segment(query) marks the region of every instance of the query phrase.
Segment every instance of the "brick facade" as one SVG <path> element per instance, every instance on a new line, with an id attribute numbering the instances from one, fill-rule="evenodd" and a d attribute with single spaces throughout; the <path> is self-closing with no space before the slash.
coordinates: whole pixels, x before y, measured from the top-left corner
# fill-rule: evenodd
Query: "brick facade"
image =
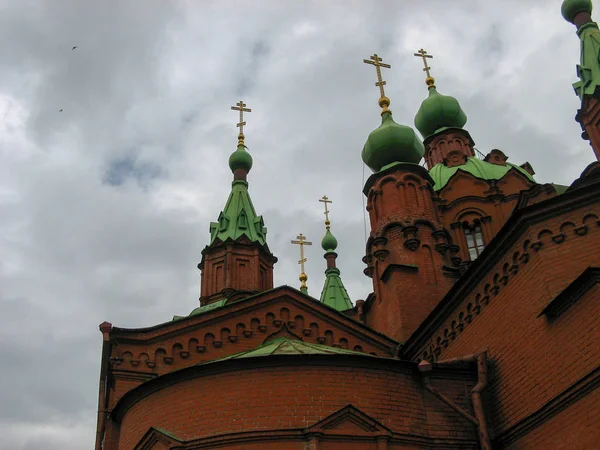
<path id="1" fill-rule="evenodd" d="M 277 450 L 556 449 L 600 449 L 600 346 L 600 162 L 592 163 L 569 188 L 534 182 L 531 165 L 511 166 L 502 150 L 491 150 L 482 162 L 476 156 L 471 136 L 463 129 L 443 128 L 425 140 L 425 164 L 455 170 L 437 186 L 431 171 L 417 164 L 394 162 L 371 176 L 365 186 L 371 230 L 366 246 L 364 274 L 372 279 L 373 292 L 350 310 L 341 312 L 288 286 L 273 288 L 273 266 L 276 260 L 266 245 L 266 230 L 259 241 L 236 235 L 214 240 L 202 253 L 200 307 L 184 317 L 143 329 L 120 329 L 106 322 L 99 326 L 103 336 L 96 450 L 269 449 Z M 598 157 L 600 146 L 598 123 L 600 104 L 594 96 L 585 98 L 578 117 Z M 248 169 L 234 169 L 235 180 L 244 182 Z M 280 349 L 273 342 L 295 343 Z"/>

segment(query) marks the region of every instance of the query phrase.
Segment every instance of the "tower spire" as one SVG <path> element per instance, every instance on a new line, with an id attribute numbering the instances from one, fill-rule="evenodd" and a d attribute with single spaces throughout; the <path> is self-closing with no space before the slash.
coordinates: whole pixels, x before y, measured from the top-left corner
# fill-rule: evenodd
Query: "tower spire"
<path id="1" fill-rule="evenodd" d="M 389 98 L 385 96 L 384 87 L 387 83 L 382 79 L 381 68 L 391 68 L 391 65 L 382 63 L 382 59 L 377 54 L 373 54 L 369 59 L 364 59 L 363 62 L 371 65 L 375 66 L 378 81 L 374 84 L 379 87 L 380 91 L 380 98 L 378 102 L 380 107 L 382 108 L 382 115 L 390 110 L 388 108 L 390 104 Z"/>
<path id="2" fill-rule="evenodd" d="M 252 167 L 253 161 L 244 144 L 243 128 L 245 124 L 243 113 L 251 111 L 242 100 L 230 109 L 239 111 L 240 115 L 238 141 L 237 149 L 229 156 L 229 166 L 234 176 L 230 195 L 217 221 L 210 223 L 210 242 L 202 252 L 202 259 L 198 267 L 202 272 L 200 303 L 204 305 L 237 296 L 264 291 L 273 288 L 273 266 L 278 260 L 270 251 L 266 241 L 267 231 L 262 216 L 257 215 L 248 190 L 247 176 Z"/>
<path id="3" fill-rule="evenodd" d="M 326 278 L 324 286 L 321 295 L 321 302 L 339 311 L 344 311 L 352 308 L 352 304 L 340 276 L 340 272 L 336 265 L 337 254 L 335 250 L 338 244 L 336 239 L 330 231 L 330 224 L 328 204 L 333 203 L 326 195 L 319 199 L 324 205 L 326 221 L 325 219 L 326 234 L 322 240 L 321 245 L 325 253 L 324 257 L 327 261 L 327 267 L 325 272 Z"/>
<path id="4" fill-rule="evenodd" d="M 308 294 L 308 290 L 306 282 L 308 278 L 305 272 L 305 268 L 304 264 L 308 261 L 304 254 L 304 245 L 312 245 L 312 242 L 307 241 L 305 236 L 301 233 L 297 236 L 296 240 L 292 240 L 291 243 L 300 246 L 300 259 L 298 263 L 301 267 L 301 272 L 299 278 L 301 284 L 300 289 L 304 294 Z"/>
<path id="5" fill-rule="evenodd" d="M 576 119 L 580 124 L 583 131 L 582 138 L 589 141 L 597 159 L 600 161 L 600 30 L 597 23 L 593 21 L 591 16 L 593 8 L 592 0 L 564 0 L 561 9 L 563 17 L 577 27 L 577 34 L 580 40 L 580 62 L 577 66 L 577 73 L 580 80 L 573 84 L 576 94 L 581 98 L 581 108 L 577 111 Z"/>

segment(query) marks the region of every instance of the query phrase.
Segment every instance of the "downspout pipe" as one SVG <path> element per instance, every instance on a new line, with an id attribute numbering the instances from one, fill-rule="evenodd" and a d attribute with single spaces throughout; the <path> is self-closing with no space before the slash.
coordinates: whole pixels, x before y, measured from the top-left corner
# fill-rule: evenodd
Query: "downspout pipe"
<path id="1" fill-rule="evenodd" d="M 419 371 L 424 377 L 424 385 L 426 389 L 469 421 L 477 426 L 480 444 L 482 450 L 491 450 L 492 448 L 483 405 L 482 394 L 487 387 L 488 383 L 487 349 L 477 354 L 467 355 L 463 357 L 449 359 L 435 362 L 436 367 L 464 363 L 477 363 L 477 383 L 471 391 L 471 396 L 474 414 L 474 417 L 457 405 L 431 385 L 429 379 L 429 374 L 433 369 L 433 364 L 423 360 L 418 366 Z"/>
<path id="2" fill-rule="evenodd" d="M 99 390 L 97 417 L 97 428 L 95 450 L 102 450 L 104 438 L 107 402 L 107 380 L 110 351 L 110 332 L 113 325 L 107 322 L 103 322 L 99 327 L 103 335 L 103 340 L 100 371 Z"/>

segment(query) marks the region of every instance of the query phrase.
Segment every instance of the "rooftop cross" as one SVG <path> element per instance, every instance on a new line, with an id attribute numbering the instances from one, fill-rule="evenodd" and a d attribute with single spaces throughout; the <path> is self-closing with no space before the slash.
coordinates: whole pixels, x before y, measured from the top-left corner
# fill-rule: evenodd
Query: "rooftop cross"
<path id="1" fill-rule="evenodd" d="M 423 58 L 424 67 L 423 71 L 427 74 L 426 82 L 429 87 L 434 86 L 435 80 L 431 75 L 431 68 L 428 64 L 427 59 L 432 59 L 433 55 L 428 54 L 424 49 L 420 49 L 417 53 L 414 54 L 414 56 Z"/>
<path id="2" fill-rule="evenodd" d="M 305 268 L 304 264 L 307 260 L 304 255 L 304 245 L 312 245 L 312 242 L 306 241 L 306 237 L 301 233 L 297 236 L 297 240 L 292 240 L 290 243 L 295 244 L 300 246 L 300 259 L 297 263 L 301 265 L 301 273 L 299 279 L 301 282 L 301 291 L 307 291 L 307 287 L 306 282 L 308 278 L 305 272 Z"/>
<path id="3" fill-rule="evenodd" d="M 240 131 L 238 137 L 238 141 L 239 139 L 238 145 L 244 145 L 244 139 L 243 128 L 246 123 L 243 119 L 243 112 L 251 112 L 251 109 L 245 107 L 248 106 L 244 102 L 240 100 L 235 106 L 231 106 L 231 109 L 239 111 L 239 122 L 236 126 L 240 128 Z"/>
<path id="4" fill-rule="evenodd" d="M 377 54 L 373 54 L 369 60 L 365 59 L 363 61 L 364 63 L 374 65 L 376 69 L 377 77 L 378 81 L 374 84 L 380 88 L 380 94 L 381 98 L 385 98 L 384 87 L 382 87 L 386 85 L 386 81 L 382 81 L 381 67 L 386 68 L 391 68 L 391 65 L 382 63 L 382 59 Z"/>
<path id="5" fill-rule="evenodd" d="M 327 196 L 324 196 L 318 201 L 324 203 L 325 212 L 324 213 L 326 217 L 325 224 L 327 229 L 329 229 L 330 225 L 329 215 L 328 204 L 332 203 L 333 202 L 329 200 Z"/>

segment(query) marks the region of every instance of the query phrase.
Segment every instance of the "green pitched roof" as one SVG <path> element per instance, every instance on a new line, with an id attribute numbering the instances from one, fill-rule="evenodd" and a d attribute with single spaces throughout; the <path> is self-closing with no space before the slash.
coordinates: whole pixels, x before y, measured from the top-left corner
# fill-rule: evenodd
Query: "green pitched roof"
<path id="1" fill-rule="evenodd" d="M 593 95 L 600 83 L 600 31 L 596 23 L 591 22 L 584 25 L 578 30 L 578 34 L 581 40 L 581 63 L 576 67 L 580 81 L 572 84 L 578 96 L 582 99 L 584 95 Z"/>
<path id="2" fill-rule="evenodd" d="M 209 304 L 195 308 L 188 316 L 179 316 L 177 315 L 173 316 L 173 321 L 182 319 L 193 316 L 199 315 L 209 311 L 223 307 L 226 303 L 228 299 L 223 299 Z"/>
<path id="3" fill-rule="evenodd" d="M 560 195 L 564 193 L 568 190 L 570 186 L 561 185 L 553 183 L 550 184 L 555 188 L 555 189 L 558 195 Z"/>
<path id="4" fill-rule="evenodd" d="M 253 349 L 224 357 L 214 361 L 214 362 L 234 359 L 238 359 L 258 357 L 264 357 L 274 355 L 303 355 L 307 354 L 314 355 L 337 355 L 342 354 L 370 356 L 363 353 L 340 348 L 332 347 L 325 345 L 309 343 L 303 341 L 290 339 L 286 337 L 281 337 L 268 341 Z"/>
<path id="5" fill-rule="evenodd" d="M 435 184 L 433 188 L 437 191 L 441 190 L 448 182 L 455 173 L 459 170 L 467 172 L 478 178 L 486 180 L 498 180 L 502 178 L 512 169 L 517 170 L 531 181 L 535 182 L 534 178 L 526 171 L 519 166 L 509 163 L 505 165 L 499 165 L 486 162 L 474 157 L 469 157 L 464 165 L 448 167 L 442 163 L 437 164 L 429 172 Z"/>
<path id="6" fill-rule="evenodd" d="M 234 180 L 232 183 L 232 189 L 224 209 L 220 214 L 217 222 L 211 222 L 210 227 L 211 238 L 210 245 L 218 239 L 225 242 L 227 239 L 236 240 L 242 236 L 246 236 L 250 241 L 265 245 L 267 231 L 262 216 L 257 215 L 251 200 L 248 190 L 248 182 L 240 180 Z"/>
<path id="7" fill-rule="evenodd" d="M 341 279 L 339 269 L 335 268 L 330 268 L 325 271 L 326 279 L 320 298 L 321 302 L 330 307 L 339 311 L 344 311 L 353 308 L 351 301 Z"/>

